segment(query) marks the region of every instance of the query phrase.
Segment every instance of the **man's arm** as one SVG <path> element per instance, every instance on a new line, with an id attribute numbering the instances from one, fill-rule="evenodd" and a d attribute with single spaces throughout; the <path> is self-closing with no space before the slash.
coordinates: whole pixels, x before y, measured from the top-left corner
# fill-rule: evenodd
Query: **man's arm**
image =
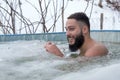
<path id="1" fill-rule="evenodd" d="M 58 56 L 63 57 L 64 55 L 63 54 L 58 47 L 54 44 L 50 42 L 48 42 L 45 44 L 45 48 L 47 52 L 54 54 Z"/>

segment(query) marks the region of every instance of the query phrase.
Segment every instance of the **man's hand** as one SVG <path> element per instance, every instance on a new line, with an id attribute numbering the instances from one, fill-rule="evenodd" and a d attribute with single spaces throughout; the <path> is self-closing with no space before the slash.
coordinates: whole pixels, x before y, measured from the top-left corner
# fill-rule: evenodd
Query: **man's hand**
<path id="1" fill-rule="evenodd" d="M 51 42 L 47 42 L 45 45 L 45 47 L 46 51 L 56 55 L 62 57 L 64 56 L 62 53 L 55 44 Z"/>

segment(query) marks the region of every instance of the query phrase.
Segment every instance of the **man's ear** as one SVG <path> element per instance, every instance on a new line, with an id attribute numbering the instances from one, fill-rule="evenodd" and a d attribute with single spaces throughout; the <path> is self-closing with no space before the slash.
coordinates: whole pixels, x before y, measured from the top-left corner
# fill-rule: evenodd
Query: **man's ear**
<path id="1" fill-rule="evenodd" d="M 85 26 L 83 26 L 82 31 L 85 35 L 88 31 L 88 28 Z"/>

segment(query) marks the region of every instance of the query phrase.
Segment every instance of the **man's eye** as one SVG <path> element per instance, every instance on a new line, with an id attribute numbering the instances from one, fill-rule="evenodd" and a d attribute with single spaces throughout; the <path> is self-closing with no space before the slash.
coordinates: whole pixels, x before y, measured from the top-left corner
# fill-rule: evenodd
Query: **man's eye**
<path id="1" fill-rule="evenodd" d="M 68 30 L 72 31 L 76 28 L 71 28 Z"/>

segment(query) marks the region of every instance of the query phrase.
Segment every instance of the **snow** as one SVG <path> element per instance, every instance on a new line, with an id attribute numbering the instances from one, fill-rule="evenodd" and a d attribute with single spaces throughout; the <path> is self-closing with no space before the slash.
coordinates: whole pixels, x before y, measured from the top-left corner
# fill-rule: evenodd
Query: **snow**
<path id="1" fill-rule="evenodd" d="M 103 24 L 103 30 L 120 30 L 120 26 L 119 28 L 120 22 L 120 12 L 117 11 L 111 8 L 109 8 L 105 1 L 106 0 L 103 0 L 103 8 L 98 7 L 99 0 L 90 0 L 88 7 L 87 6 L 87 3 L 85 0 L 69 0 L 67 4 L 66 1 L 68 0 L 65 0 L 65 6 L 67 5 L 66 9 L 65 7 L 64 21 L 65 19 L 64 23 L 66 22 L 67 18 L 70 14 L 72 14 L 76 12 L 84 12 L 88 15 L 89 18 L 90 16 L 91 30 L 100 30 L 100 15 L 102 12 L 104 17 Z M 20 6 L 22 6 L 23 14 L 28 20 L 29 18 L 31 22 L 35 22 L 40 21 L 41 16 L 39 12 L 37 12 L 36 10 L 37 9 L 39 11 L 40 9 L 39 5 L 38 0 L 20 0 L 22 1 L 22 5 Z M 46 24 L 47 28 L 50 28 L 53 24 L 54 12 L 53 9 L 53 4 L 49 4 L 51 5 L 49 6 L 47 15 L 46 20 L 47 21 Z M 61 32 L 62 30 L 62 22 L 60 17 L 59 20 L 57 22 L 55 30 L 57 32 Z M 57 11 L 59 16 L 60 12 L 60 7 L 62 4 L 62 0 L 59 0 L 58 5 L 57 5 L 59 9 Z M 36 32 L 38 33 L 43 32 L 42 29 L 42 27 L 39 27 L 38 31 Z M 18 22 L 15 24 L 19 27 L 20 27 L 20 23 L 19 21 L 15 21 Z M 24 30 L 21 32 L 25 33 L 25 30 Z M 93 5 L 93 10 L 92 7 L 92 3 Z M 30 2 L 31 4 L 27 3 Z M 37 26 L 36 24 L 33 25 Z M 46 0 L 47 3 L 48 0 Z M 2 4 L 0 5 L 5 5 L 3 4 Z M 31 27 L 30 27 L 31 29 L 33 28 Z M 52 31 L 53 30 L 49 31 L 52 32 Z M 43 3 L 44 5 L 44 0 Z M 36 7 L 36 9 L 35 8 L 33 7 Z M 92 13 L 91 11 L 92 8 Z M 85 12 L 85 10 L 85 8 L 86 10 Z M 53 17 L 51 17 L 52 15 Z M 43 25 L 39 25 L 41 26 Z M 65 24 L 64 25 L 65 27 Z M 86 7 L 88 8 L 86 9 L 87 8 Z"/>
<path id="2" fill-rule="evenodd" d="M 120 26 L 119 28 L 120 22 L 120 12 L 114 10 L 110 8 L 108 8 L 105 1 L 103 1 L 103 8 L 98 7 L 98 1 L 100 0 L 95 0 L 94 3 L 94 4 L 91 17 L 90 19 L 91 25 L 91 30 L 100 30 L 100 20 L 99 22 L 100 18 L 100 14 L 103 13 L 104 17 L 103 28 L 105 30 L 120 30 Z M 87 4 L 88 3 L 84 0 L 72 0 L 74 1 L 69 1 L 67 6 L 65 10 L 65 23 L 67 18 L 70 14 L 72 14 L 76 12 L 84 12 L 86 8 Z M 85 13 L 88 15 L 89 18 L 90 16 L 92 5 L 92 0 L 91 0 L 87 9 Z M 56 30 L 57 32 L 61 32 L 62 29 L 61 28 L 62 24 L 61 26 L 61 21 L 58 21 Z M 37 14 L 33 13 L 35 14 L 31 14 L 31 19 L 33 15 L 34 16 Z M 51 8 L 50 11 L 51 13 L 47 13 L 49 14 L 53 13 L 51 11 Z M 48 25 L 50 25 L 51 22 L 47 24 Z M 27 16 L 29 14 L 25 15 Z M 32 18 L 35 19 L 35 17 Z M 31 7 L 30 10 L 31 12 Z M 28 12 L 27 10 L 26 14 L 27 12 Z"/>

